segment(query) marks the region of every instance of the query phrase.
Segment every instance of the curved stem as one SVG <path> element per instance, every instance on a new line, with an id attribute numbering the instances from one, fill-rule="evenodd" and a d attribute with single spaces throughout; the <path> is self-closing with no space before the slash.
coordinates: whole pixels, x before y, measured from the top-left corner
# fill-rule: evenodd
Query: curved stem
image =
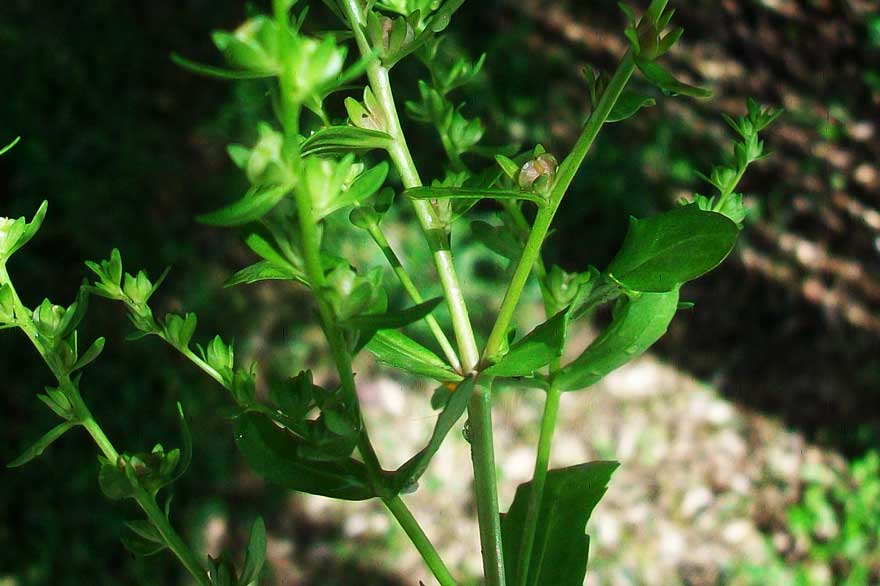
<path id="1" fill-rule="evenodd" d="M 456 586 L 456 582 L 431 542 L 424 532 L 419 524 L 400 497 L 396 497 L 389 499 L 385 499 L 384 503 L 406 533 L 441 586 Z"/>

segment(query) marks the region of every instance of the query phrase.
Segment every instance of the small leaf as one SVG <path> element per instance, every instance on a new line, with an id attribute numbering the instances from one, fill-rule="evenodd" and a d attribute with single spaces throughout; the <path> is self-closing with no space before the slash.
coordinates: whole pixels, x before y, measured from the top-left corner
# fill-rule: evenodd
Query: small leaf
<path id="1" fill-rule="evenodd" d="M 172 53 L 170 57 L 174 63 L 183 68 L 198 74 L 216 78 L 231 80 L 238 80 L 259 79 L 271 77 L 272 73 L 252 71 L 236 71 L 199 63 L 193 61 L 183 57 L 176 53 Z"/>
<path id="2" fill-rule="evenodd" d="M 257 517 L 252 526 L 243 568 L 239 581 L 240 586 L 256 586 L 266 558 L 267 543 L 265 523 L 261 517 Z"/>
<path id="3" fill-rule="evenodd" d="M 21 137 L 19 136 L 18 136 L 9 143 L 1 148 L 0 149 L 0 156 L 4 155 L 7 152 L 17 145 L 16 144 L 20 141 Z"/>
<path id="4" fill-rule="evenodd" d="M 134 487 L 127 471 L 127 466 L 121 456 L 118 462 L 112 462 L 102 457 L 99 458 L 101 464 L 98 479 L 101 490 L 110 500 L 120 500 L 134 495 Z"/>
<path id="5" fill-rule="evenodd" d="M 480 189 L 445 187 L 418 187 L 405 190 L 404 195 L 413 199 L 468 199 L 472 200 L 489 199 L 508 201 L 525 200 L 536 204 L 540 207 L 544 207 L 547 202 L 543 196 L 533 192 L 490 189 Z"/>
<path id="6" fill-rule="evenodd" d="M 553 385 L 563 391 L 572 391 L 589 387 L 617 368 L 642 354 L 664 335 L 678 308 L 679 294 L 676 290 L 671 292 L 661 293 L 643 293 L 632 299 L 625 298 L 618 302 L 614 312 L 612 322 L 602 333 L 579 357 L 559 371 L 553 379 Z"/>
<path id="7" fill-rule="evenodd" d="M 14 468 L 19 467 L 38 457 L 55 441 L 72 428 L 79 424 L 77 422 L 67 421 L 56 426 L 44 435 L 18 457 L 7 464 L 7 468 Z"/>
<path id="8" fill-rule="evenodd" d="M 517 260 L 522 254 L 523 245 L 509 229 L 503 226 L 495 226 L 482 220 L 478 220 L 470 223 L 471 232 L 474 238 L 493 252 L 510 260 Z"/>
<path id="9" fill-rule="evenodd" d="M 325 127 L 310 136 L 301 144 L 301 156 L 319 155 L 323 156 L 344 154 L 354 151 L 364 151 L 372 149 L 386 149 L 390 146 L 392 139 L 387 133 L 350 126 Z"/>
<path id="10" fill-rule="evenodd" d="M 451 370 L 441 358 L 431 351 L 402 333 L 395 330 L 381 330 L 374 335 L 366 347 L 376 357 L 377 361 L 413 374 L 429 377 L 439 381 L 456 382 L 463 380 L 462 376 Z"/>
<path id="11" fill-rule="evenodd" d="M 304 274 L 294 270 L 289 266 L 281 266 L 269 261 L 261 261 L 238 271 L 233 275 L 224 283 L 224 287 L 232 287 L 241 284 L 251 284 L 268 280 L 292 280 L 302 283 L 306 282 Z"/>
<path id="12" fill-rule="evenodd" d="M 106 341 L 104 337 L 98 337 L 92 344 L 79 358 L 70 371 L 75 371 L 83 368 L 98 358 L 103 350 Z"/>
<path id="13" fill-rule="evenodd" d="M 170 484 L 182 477 L 189 468 L 192 458 L 192 438 L 190 430 L 183 411 L 182 404 L 178 401 L 177 407 L 181 429 L 181 435 L 182 441 L 180 451 L 181 456 L 176 466 L 175 475 L 164 484 Z"/>
<path id="14" fill-rule="evenodd" d="M 421 320 L 433 312 L 443 301 L 443 297 L 437 297 L 403 310 L 374 315 L 362 315 L 352 317 L 340 323 L 341 326 L 354 329 L 373 330 L 398 329 Z"/>
<path id="15" fill-rule="evenodd" d="M 536 371 L 562 355 L 567 325 L 567 310 L 563 310 L 536 328 L 520 340 L 511 346 L 509 352 L 496 363 L 485 370 L 484 375 L 494 377 L 511 377 L 530 376 Z"/>
<path id="16" fill-rule="evenodd" d="M 641 71 L 650 82 L 666 94 L 671 96 L 680 95 L 684 95 L 697 98 L 708 98 L 712 96 L 712 92 L 706 89 L 693 86 L 680 82 L 670 73 L 656 62 L 637 58 L 636 63 Z"/>
<path id="17" fill-rule="evenodd" d="M 538 520 L 527 579 L 518 579 L 517 583 L 527 586 L 582 586 L 585 576 L 589 550 L 589 538 L 585 533 L 586 526 L 594 509 L 606 491 L 609 480 L 618 466 L 617 462 L 599 461 L 550 471 L 547 476 L 544 492 L 539 507 Z M 519 556 L 533 484 L 529 482 L 518 487 L 512 504 L 507 514 L 502 516 L 501 525 L 505 566 L 508 577 L 514 581 L 519 564 Z"/>
<path id="18" fill-rule="evenodd" d="M 635 115 L 642 108 L 654 106 L 657 102 L 652 98 L 648 97 L 632 91 L 624 91 L 618 99 L 607 118 L 607 122 L 611 123 L 623 121 Z"/>
<path id="19" fill-rule="evenodd" d="M 126 534 L 121 537 L 121 541 L 124 547 L 135 556 L 142 557 L 149 557 L 163 551 L 168 547 L 162 542 L 156 542 L 145 539 L 139 535 Z"/>
<path id="20" fill-rule="evenodd" d="M 431 436 L 426 446 L 396 471 L 394 476 L 393 485 L 397 492 L 411 492 L 411 489 L 426 470 L 430 462 L 441 446 L 450 431 L 467 409 L 475 384 L 475 378 L 468 378 L 454 389 L 438 418 Z"/>
<path id="21" fill-rule="evenodd" d="M 303 445 L 302 440 L 279 427 L 266 417 L 253 413 L 247 413 L 240 418 L 236 431 L 236 444 L 251 468 L 268 481 L 297 491 L 344 500 L 361 501 L 377 496 L 369 486 L 366 468 L 362 463 L 350 458 L 345 458 L 332 461 L 313 461 L 302 457 L 299 447 Z"/>
<path id="22" fill-rule="evenodd" d="M 722 214 L 700 210 L 698 205 L 692 204 L 641 220 L 631 217 L 629 229 L 621 248 L 606 271 L 624 286 L 635 291 L 654 292 L 669 291 L 712 270 L 722 262 L 735 246 L 740 231 L 735 223 Z"/>
<path id="23" fill-rule="evenodd" d="M 268 213 L 288 194 L 289 190 L 288 186 L 277 186 L 261 191 L 254 187 L 240 200 L 216 211 L 198 216 L 197 220 L 203 223 L 216 226 L 238 226 L 259 220 Z"/>

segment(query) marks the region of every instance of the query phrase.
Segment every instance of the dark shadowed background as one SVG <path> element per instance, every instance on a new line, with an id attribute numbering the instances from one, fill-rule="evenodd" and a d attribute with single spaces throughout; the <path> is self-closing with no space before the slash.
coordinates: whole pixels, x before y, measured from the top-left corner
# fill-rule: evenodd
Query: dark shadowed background
<path id="1" fill-rule="evenodd" d="M 660 398 L 647 408 L 611 382 L 609 391 L 644 421 L 686 455 L 650 463 L 632 456 L 633 482 L 657 488 L 644 496 L 652 518 L 672 519 L 681 538 L 660 532 L 664 544 L 683 542 L 737 493 L 737 509 L 717 525 L 719 533 L 738 526 L 763 548 L 760 564 L 742 541 L 723 541 L 724 555 L 700 565 L 679 548 L 653 550 L 625 530 L 640 503 L 617 504 L 595 529 L 600 538 L 593 584 L 742 585 L 776 584 L 869 586 L 880 581 L 880 456 L 880 122 L 880 15 L 875 1 L 709 0 L 675 3 L 686 37 L 665 61 L 678 75 L 713 89 L 712 101 L 657 97 L 659 105 L 604 131 L 567 199 L 545 257 L 570 270 L 607 263 L 624 236 L 627 215 L 644 216 L 667 208 L 679 197 L 707 188 L 697 176 L 725 157 L 731 141 L 721 113 L 741 114 L 748 96 L 787 112 L 764 136 L 773 157 L 751 168 L 742 186 L 753 216 L 732 260 L 683 292 L 696 308 L 681 314 L 641 371 L 641 384 L 677 390 L 726 411 L 712 431 L 749 448 L 725 475 L 749 464 L 748 486 L 680 475 L 675 486 L 658 480 L 658 471 L 699 467 L 706 457 L 700 435 L 679 437 L 682 421 L 705 417 L 698 407 Z M 0 160 L 0 216 L 31 215 L 44 198 L 51 204 L 41 234 L 9 264 L 19 290 L 31 306 L 45 297 L 68 305 L 86 272 L 82 260 L 102 258 L 119 246 L 128 269 L 174 267 L 156 302 L 161 309 L 197 311 L 202 333 L 221 332 L 278 374 L 321 365 L 322 347 L 302 292 L 283 288 L 221 289 L 222 282 L 249 257 L 233 233 L 199 225 L 193 216 L 226 202 L 246 185 L 226 156 L 226 143 L 248 139 L 269 105 L 255 82 L 232 85 L 191 75 L 169 61 L 172 50 L 202 62 L 219 62 L 209 38 L 211 30 L 235 28 L 249 10 L 239 2 L 46 2 L 7 0 L 0 5 L 0 145 L 21 134 L 21 144 Z M 277 584 L 414 584 L 412 553 L 395 529 L 352 505 L 341 511 L 264 485 L 249 475 L 235 452 L 230 423 L 217 414 L 227 400 L 192 368 L 154 341 L 124 342 L 129 327 L 119 307 L 94 299 L 84 333 L 108 336 L 108 348 L 83 381 L 87 400 L 115 443 L 136 450 L 177 442 L 175 401 L 183 402 L 193 423 L 196 459 L 174 491 L 173 519 L 204 551 L 239 550 L 252 517 L 263 514 L 272 534 L 270 557 Z M 489 129 L 487 144 L 544 144 L 552 153 L 566 154 L 587 112 L 584 65 L 610 69 L 625 49 L 623 17 L 613 1 L 470 0 L 454 19 L 452 48 L 470 56 L 489 53 L 482 75 L 460 94 L 469 115 L 479 115 Z M 83 434 L 70 434 L 26 468 L 0 471 L 0 586 L 185 584 L 168 555 L 136 560 L 118 544 L 132 507 L 107 502 L 97 489 L 95 450 Z M 34 395 L 52 380 L 22 336 L 0 331 L 0 460 L 9 461 L 54 421 Z M 627 409 L 608 404 L 618 419 L 599 448 L 590 426 L 574 416 L 556 452 L 565 461 L 570 445 L 626 461 Z M 497 308 L 498 260 L 465 237 L 457 241 L 474 298 Z M 525 421 L 509 441 L 526 445 L 533 439 L 537 401 L 504 398 L 502 421 Z M 441 147 L 427 129 L 411 124 L 412 144 L 426 176 L 436 176 Z M 398 391 L 397 425 L 424 426 L 428 393 Z M 363 363 L 366 401 L 378 411 L 396 383 L 367 362 Z M 414 63 L 394 71 L 400 101 L 417 93 L 413 80 L 424 72 Z M 458 528 L 444 528 L 428 494 L 421 508 L 453 548 Z M 502 441 L 501 468 L 516 477 L 518 451 Z M 476 551 L 463 551 L 456 564 L 470 572 Z M 464 479 L 458 499 L 463 517 L 471 509 Z M 317 21 L 328 18 L 320 2 L 311 2 Z M 411 237 L 401 223 L 397 242 Z M 489 314 L 476 324 L 486 333 Z"/>

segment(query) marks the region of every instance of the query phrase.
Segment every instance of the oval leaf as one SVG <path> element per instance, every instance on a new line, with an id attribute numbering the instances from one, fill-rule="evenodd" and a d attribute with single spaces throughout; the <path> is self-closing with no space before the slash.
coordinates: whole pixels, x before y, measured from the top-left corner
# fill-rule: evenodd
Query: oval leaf
<path id="1" fill-rule="evenodd" d="M 572 391 L 589 387 L 617 368 L 642 354 L 665 333 L 678 308 L 679 292 L 676 290 L 668 293 L 643 293 L 636 298 L 622 300 L 615 309 L 612 322 L 592 344 L 575 360 L 560 370 L 554 378 L 553 385 L 563 391 Z"/>
<path id="2" fill-rule="evenodd" d="M 700 210 L 696 203 L 641 220 L 631 217 L 629 229 L 621 248 L 606 271 L 625 287 L 635 291 L 654 292 L 667 292 L 712 270 L 724 260 L 734 247 L 739 233 L 737 225 L 724 215 L 715 212 Z"/>

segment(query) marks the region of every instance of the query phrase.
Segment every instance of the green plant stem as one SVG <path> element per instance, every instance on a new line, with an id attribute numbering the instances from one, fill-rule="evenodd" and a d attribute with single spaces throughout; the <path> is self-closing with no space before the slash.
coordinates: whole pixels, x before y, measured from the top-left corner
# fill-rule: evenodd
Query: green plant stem
<path id="1" fill-rule="evenodd" d="M 80 393 L 67 374 L 59 371 L 48 358 L 40 340 L 28 311 L 22 303 L 10 279 L 5 264 L 0 263 L 0 284 L 6 284 L 11 290 L 17 325 L 28 337 L 54 375 L 58 383 L 71 403 L 71 409 L 79 424 L 85 429 L 101 452 L 111 462 L 116 462 L 119 458 L 119 453 L 92 414 Z M 155 497 L 138 485 L 135 492 L 134 499 L 163 538 L 165 543 L 200 586 L 210 586 L 210 581 L 206 571 L 199 562 L 197 557 L 171 525 L 164 513 L 155 501 Z"/>
<path id="2" fill-rule="evenodd" d="M 576 142 L 571 152 L 559 167 L 556 180 L 550 192 L 547 206 L 539 210 L 522 254 L 518 262 L 502 303 L 497 320 L 490 334 L 484 353 L 484 359 L 491 361 L 497 360 L 528 278 L 536 259 L 540 258 L 541 248 L 550 228 L 553 219 L 570 185 L 619 97 L 634 71 L 635 65 L 632 54 L 628 52 L 622 60 Z"/>
<path id="3" fill-rule="evenodd" d="M 456 586 L 456 582 L 431 542 L 400 497 L 384 499 L 385 504 L 417 549 L 428 567 L 442 586 Z"/>
<path id="4" fill-rule="evenodd" d="M 370 218 L 367 227 L 368 232 L 383 253 L 401 284 L 412 300 L 417 304 L 422 303 L 424 299 L 408 272 L 388 242 L 378 222 Z M 461 371 L 461 364 L 455 350 L 443 331 L 439 323 L 431 314 L 424 319 L 453 369 Z"/>
<path id="5" fill-rule="evenodd" d="M 466 375 L 474 371 L 479 361 L 479 352 L 460 284 L 449 247 L 448 226 L 429 201 L 413 200 L 412 204 L 432 252 L 435 264 L 450 312 L 462 367 L 461 372 Z M 379 60 L 374 60 L 366 67 L 371 89 L 382 108 L 386 123 L 386 131 L 392 139 L 388 152 L 400 175 L 405 188 L 421 187 L 422 183 L 402 130 L 392 91 L 388 69 L 383 66 Z M 356 0 L 344 0 L 340 3 L 352 29 L 360 53 L 365 57 L 372 55 L 373 51 L 363 31 L 364 17 L 360 3 Z"/>
<path id="6" fill-rule="evenodd" d="M 505 579 L 500 521 L 500 513 L 497 496 L 497 487 L 492 426 L 492 399 L 491 386 L 484 383 L 475 388 L 469 407 L 468 416 L 468 431 L 475 477 L 475 492 L 486 586 L 505 586 Z"/>
<path id="7" fill-rule="evenodd" d="M 548 472 L 552 442 L 556 426 L 562 392 L 552 385 L 548 390 L 541 425 L 540 435 L 526 517 L 518 557 L 518 566 L 514 583 L 518 586 L 525 586 L 528 575 L 542 498 Z"/>

